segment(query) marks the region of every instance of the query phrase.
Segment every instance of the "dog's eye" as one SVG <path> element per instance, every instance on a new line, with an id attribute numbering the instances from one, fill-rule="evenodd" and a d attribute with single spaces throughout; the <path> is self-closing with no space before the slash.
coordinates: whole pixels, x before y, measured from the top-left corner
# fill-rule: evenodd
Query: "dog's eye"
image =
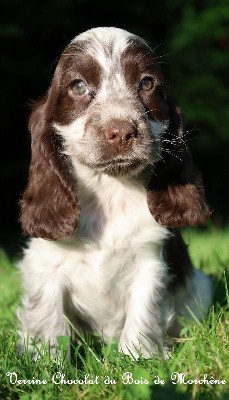
<path id="1" fill-rule="evenodd" d="M 78 95 L 82 95 L 87 94 L 89 90 L 87 86 L 83 80 L 77 79 L 79 80 L 76 80 L 72 86 L 72 90 Z"/>
<path id="2" fill-rule="evenodd" d="M 154 84 L 153 78 L 149 77 L 146 77 L 144 78 L 140 81 L 139 88 L 140 91 L 149 91 L 153 88 Z"/>

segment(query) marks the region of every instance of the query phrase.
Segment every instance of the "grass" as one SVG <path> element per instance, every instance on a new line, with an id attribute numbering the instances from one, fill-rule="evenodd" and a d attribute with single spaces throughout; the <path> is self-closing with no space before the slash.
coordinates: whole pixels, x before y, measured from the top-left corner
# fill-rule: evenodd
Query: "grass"
<path id="1" fill-rule="evenodd" d="M 229 299 L 226 276 L 229 270 L 229 230 L 218 230 L 212 229 L 204 231 L 188 230 L 184 232 L 185 241 L 189 246 L 191 257 L 197 267 L 212 275 L 215 295 L 214 302 L 206 319 L 202 325 L 198 323 L 194 326 L 186 323 L 182 332 L 182 336 L 172 349 L 170 358 L 166 361 L 157 356 L 148 360 L 141 359 L 135 361 L 124 355 L 117 352 L 115 343 L 107 347 L 100 343 L 93 343 L 91 338 L 84 343 L 72 349 L 73 356 L 71 364 L 67 359 L 68 337 L 60 337 L 58 343 L 62 356 L 56 355 L 56 361 L 50 358 L 49 349 L 46 349 L 44 356 L 35 362 L 28 352 L 20 356 L 17 353 L 17 338 L 15 313 L 20 294 L 20 280 L 14 265 L 2 250 L 0 257 L 0 396 L 1 400 L 12 400 L 16 399 L 27 400 L 62 400 L 79 399 L 94 400 L 98 399 L 115 400 L 139 400 L 150 399 L 161 400 L 212 399 L 229 400 Z M 198 380 L 203 380 L 206 373 L 205 379 L 215 382 L 202 384 Z M 178 375 L 180 381 L 176 384 L 176 372 L 187 375 Z M 182 383 L 183 378 L 186 383 Z"/>

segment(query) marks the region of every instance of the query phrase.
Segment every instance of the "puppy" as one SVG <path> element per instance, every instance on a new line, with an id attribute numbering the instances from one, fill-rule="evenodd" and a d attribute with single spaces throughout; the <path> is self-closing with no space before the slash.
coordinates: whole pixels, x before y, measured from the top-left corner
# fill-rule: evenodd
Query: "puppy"
<path id="1" fill-rule="evenodd" d="M 154 352 L 166 352 L 165 333 L 179 334 L 179 316 L 202 318 L 210 305 L 210 281 L 199 271 L 194 270 L 178 228 L 203 224 L 208 220 L 210 213 L 205 201 L 201 176 L 193 164 L 190 153 L 185 143 L 182 110 L 168 91 L 164 77 L 158 65 L 156 56 L 143 39 L 118 28 L 96 28 L 81 34 L 71 41 L 62 54 L 48 92 L 34 107 L 29 123 L 32 153 L 28 184 L 21 201 L 21 222 L 24 233 L 32 238 L 29 243 L 20 266 L 25 289 L 22 306 L 19 312 L 21 342 L 43 340 L 54 346 L 58 335 L 73 335 L 68 319 L 78 333 L 96 333 L 102 336 L 106 343 L 116 338 L 119 342 L 119 350 L 134 357 L 151 357 Z"/>

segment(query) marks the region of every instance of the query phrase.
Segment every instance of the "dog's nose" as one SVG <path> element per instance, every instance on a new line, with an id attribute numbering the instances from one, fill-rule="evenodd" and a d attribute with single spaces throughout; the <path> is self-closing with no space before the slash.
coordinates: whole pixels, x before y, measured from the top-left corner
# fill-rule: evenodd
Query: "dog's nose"
<path id="1" fill-rule="evenodd" d="M 133 140 L 133 139 L 136 135 L 136 129 L 132 123 L 128 121 L 122 121 L 116 120 L 118 121 L 113 121 L 106 127 L 105 132 L 106 137 L 109 143 L 113 144 L 114 145 L 128 145 L 132 144 Z"/>

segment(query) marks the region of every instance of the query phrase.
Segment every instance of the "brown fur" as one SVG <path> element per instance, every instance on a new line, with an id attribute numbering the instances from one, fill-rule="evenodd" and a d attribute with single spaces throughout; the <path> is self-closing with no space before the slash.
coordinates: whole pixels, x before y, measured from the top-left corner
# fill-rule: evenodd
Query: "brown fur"
<path id="1" fill-rule="evenodd" d="M 20 203 L 21 207 L 21 213 L 20 218 L 22 225 L 23 232 L 32 237 L 40 237 L 54 240 L 72 237 L 77 227 L 80 206 L 77 200 L 75 190 L 75 182 L 70 172 L 71 166 L 66 157 L 61 153 L 62 149 L 62 145 L 60 137 L 54 132 L 51 126 L 50 117 L 53 93 L 51 91 L 48 98 L 42 101 L 34 110 L 30 119 L 30 128 L 32 136 L 32 143 L 31 145 L 32 155 L 29 174 L 29 181 Z"/>
<path id="2" fill-rule="evenodd" d="M 205 200 L 204 193 L 204 189 L 200 173 L 194 165 L 188 148 L 183 137 L 183 122 L 182 113 L 180 108 L 174 99 L 168 97 L 168 105 L 170 112 L 170 126 L 167 134 L 166 151 L 162 152 L 163 160 L 157 163 L 155 171 L 149 183 L 147 197 L 148 204 L 150 211 L 154 217 L 161 225 L 172 228 L 200 225 L 205 224 L 211 214 Z"/>

